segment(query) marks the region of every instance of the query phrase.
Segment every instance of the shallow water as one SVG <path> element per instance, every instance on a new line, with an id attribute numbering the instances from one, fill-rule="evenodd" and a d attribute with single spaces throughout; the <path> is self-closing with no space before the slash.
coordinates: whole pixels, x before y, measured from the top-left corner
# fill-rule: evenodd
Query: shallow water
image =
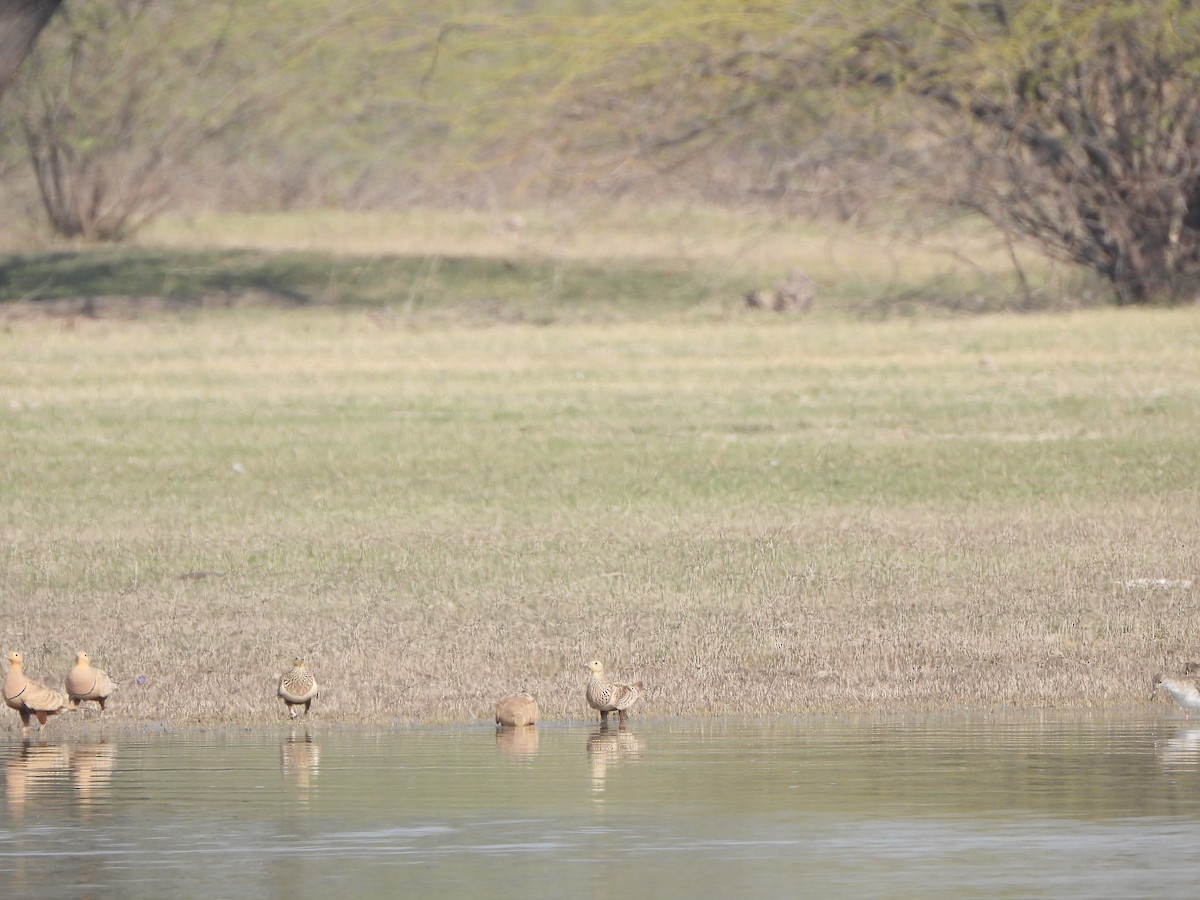
<path id="1" fill-rule="evenodd" d="M 488 728 L 363 731 L 321 727 L 140 735 L 115 732 L 111 740 L 55 738 L 0 744 L 5 796 L 0 818 L 0 882 L 6 896 L 274 898 L 328 896 L 537 897 L 1038 896 L 1117 897 L 1192 893 L 1197 873 L 1190 849 L 1200 826 L 1200 729 L 1161 704 L 1134 712 L 951 715 L 732 721 L 631 720 L 626 730 L 555 724 L 500 734 Z"/>

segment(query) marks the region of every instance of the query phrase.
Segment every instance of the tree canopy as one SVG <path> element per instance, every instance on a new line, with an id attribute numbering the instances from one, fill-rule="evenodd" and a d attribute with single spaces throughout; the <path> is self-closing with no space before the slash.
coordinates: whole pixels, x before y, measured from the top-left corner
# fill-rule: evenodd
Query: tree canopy
<path id="1" fill-rule="evenodd" d="M 894 6 L 890 15 L 858 35 L 846 70 L 865 81 L 898 85 L 935 108 L 934 132 L 960 155 L 966 177 L 956 198 L 1052 254 L 1100 273 L 1116 287 L 1123 302 L 1139 302 L 1166 295 L 1192 295 L 1200 274 L 1200 12 L 1189 0 L 949 3 L 928 1 Z"/>
<path id="2" fill-rule="evenodd" d="M 476 194 L 571 191 L 699 194 L 707 199 L 775 204 L 792 214 L 856 217 L 908 187 L 942 204 L 979 211 L 1011 235 L 1109 280 L 1123 303 L 1192 296 L 1200 274 L 1200 13 L 1190 0 L 659 0 L 450 1 L 439 4 L 229 1 L 197 7 L 174 0 L 116 0 L 103 4 L 69 4 L 46 31 L 6 107 L 19 119 L 43 203 L 56 228 L 66 234 L 119 239 L 143 217 L 188 190 L 219 204 L 401 205 L 436 188 L 445 199 L 470 182 Z"/>
<path id="3" fill-rule="evenodd" d="M 1193 295 L 1200 273 L 1200 12 L 1189 0 L 1081 0 L 1052 2 L 931 0 L 764 2 L 739 7 L 715 0 L 663 18 L 675 27 L 660 28 L 654 41 L 637 40 L 585 78 L 579 95 L 592 129 L 620 121 L 640 152 L 657 160 L 680 159 L 713 144 L 741 145 L 737 158 L 749 162 L 768 147 L 781 158 L 779 171 L 814 179 L 813 153 L 832 160 L 883 159 L 922 179 L 927 194 L 978 211 L 1010 233 L 1061 259 L 1092 270 L 1112 283 L 1123 303 Z"/>

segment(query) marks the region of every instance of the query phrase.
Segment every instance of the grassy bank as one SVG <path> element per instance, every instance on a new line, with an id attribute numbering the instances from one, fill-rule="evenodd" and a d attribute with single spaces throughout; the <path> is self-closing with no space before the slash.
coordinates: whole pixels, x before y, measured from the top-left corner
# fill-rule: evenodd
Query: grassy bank
<path id="1" fill-rule="evenodd" d="M 757 213 L 702 207 L 612 207 L 493 213 L 423 210 L 386 214 L 324 212 L 280 215 L 206 215 L 155 222 L 134 245 L 113 248 L 15 245 L 0 232 L 0 316 L 10 318 L 36 314 L 126 316 L 150 311 L 251 305 L 281 307 L 335 306 L 371 309 L 415 325 L 624 321 L 674 315 L 711 319 L 743 313 L 743 295 L 752 288 L 771 288 L 798 266 L 816 285 L 815 316 L 892 317 L 915 314 L 1074 308 L 1095 303 L 1081 286 L 1064 284 L 1060 273 L 1040 259 L 1023 258 L 1024 285 L 1016 275 L 1006 243 L 978 222 L 962 221 L 928 233 L 871 232 L 784 220 Z"/>
<path id="2" fill-rule="evenodd" d="M 637 715 L 1130 703 L 1148 691 L 1150 672 L 1197 655 L 1192 616 L 1199 539 L 1200 316 L 1189 310 L 873 322 L 842 317 L 709 319 L 667 311 L 655 318 L 480 328 L 415 326 L 403 317 L 323 308 L 240 309 L 135 319 L 11 319 L 0 332 L 0 644 L 24 650 L 30 674 L 60 681 L 78 647 L 123 682 L 110 714 L 131 722 L 259 722 L 283 716 L 270 680 L 296 652 L 307 656 L 325 687 L 316 708 L 325 721 L 454 721 L 481 718 L 503 691 L 530 689 L 549 718 L 584 717 L 582 662 L 594 655 L 649 686 Z"/>

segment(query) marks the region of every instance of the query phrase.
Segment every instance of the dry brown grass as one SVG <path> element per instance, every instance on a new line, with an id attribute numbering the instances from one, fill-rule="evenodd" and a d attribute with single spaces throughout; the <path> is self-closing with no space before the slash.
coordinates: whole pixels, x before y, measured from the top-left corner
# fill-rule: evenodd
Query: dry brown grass
<path id="1" fill-rule="evenodd" d="M 502 693 L 530 690 L 547 720 L 586 717 L 583 662 L 596 656 L 648 689 L 634 716 L 1121 704 L 1143 700 L 1151 672 L 1197 656 L 1193 608 L 1200 527 L 1197 314 L 1183 311 L 912 323 L 690 323 L 409 331 L 360 314 L 239 311 L 184 320 L 12 323 L 0 337 L 3 493 L 0 521 L 0 645 L 24 651 L 31 676 L 57 682 L 81 648 L 121 683 L 106 715 L 129 724 L 285 721 L 272 677 L 300 653 L 323 685 L 313 716 L 327 722 L 485 721 Z"/>
<path id="2" fill-rule="evenodd" d="M 810 517 L 802 524 L 769 519 L 614 532 L 424 535 L 382 531 L 372 541 L 402 547 L 338 567 L 330 559 L 314 559 L 308 572 L 288 574 L 264 559 L 262 567 L 156 576 L 122 590 L 30 591 L 22 599 L 38 616 L 8 616 L 5 644 L 26 646 L 31 669 L 48 681 L 65 675 L 74 647 L 90 647 L 122 682 L 108 715 L 120 722 L 259 723 L 284 719 L 272 683 L 292 652 L 306 652 L 323 688 L 314 716 L 324 722 L 485 721 L 497 697 L 516 688 L 537 696 L 544 719 L 585 718 L 583 660 L 600 654 L 624 676 L 647 683 L 640 716 L 821 712 L 853 710 L 1115 705 L 1142 700 L 1152 671 L 1196 655 L 1190 586 L 1131 586 L 1146 573 L 1194 573 L 1194 552 L 1181 538 L 1163 542 L 1161 534 L 1196 536 L 1200 518 L 1193 510 L 1031 509 L 1016 517 L 846 514 Z"/>
<path id="3" fill-rule="evenodd" d="M 967 283 L 1012 279 L 1012 255 L 1001 237 L 981 222 L 965 220 L 920 232 L 885 227 L 870 231 L 836 224 L 799 222 L 752 211 L 693 205 L 606 204 L 586 207 L 560 206 L 519 210 L 473 211 L 420 208 L 395 213 L 325 212 L 267 214 L 206 214 L 155 221 L 139 239 L 146 246 L 252 248 L 273 251 L 305 250 L 370 256 L 391 255 L 436 258 L 446 256 L 571 260 L 668 260 L 714 272 L 735 272 L 769 281 L 797 265 L 804 269 L 826 295 L 862 289 L 862 285 L 922 285 L 938 279 Z M 1021 252 L 1021 264 L 1039 285 L 1052 278 L 1051 266 L 1030 252 Z"/>

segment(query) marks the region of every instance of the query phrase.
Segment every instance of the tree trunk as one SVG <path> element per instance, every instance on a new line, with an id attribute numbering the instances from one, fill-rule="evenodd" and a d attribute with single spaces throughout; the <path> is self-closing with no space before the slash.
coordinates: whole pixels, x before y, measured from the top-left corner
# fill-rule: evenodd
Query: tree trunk
<path id="1" fill-rule="evenodd" d="M 0 94 L 1 96 L 13 80 L 21 64 L 32 48 L 37 36 L 61 4 L 61 0 L 0 0 Z"/>

